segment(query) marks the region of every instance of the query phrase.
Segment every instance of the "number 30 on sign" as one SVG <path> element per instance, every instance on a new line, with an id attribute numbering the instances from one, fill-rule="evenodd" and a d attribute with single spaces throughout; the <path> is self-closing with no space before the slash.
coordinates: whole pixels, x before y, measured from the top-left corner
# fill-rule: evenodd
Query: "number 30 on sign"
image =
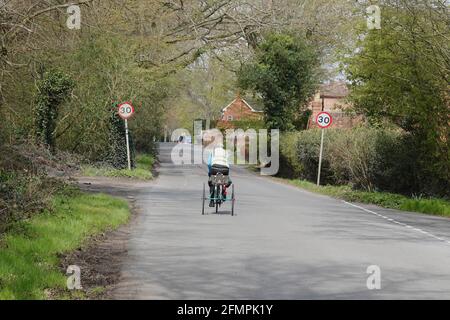
<path id="1" fill-rule="evenodd" d="M 120 104 L 118 108 L 118 112 L 120 117 L 125 120 L 129 119 L 134 113 L 134 107 L 129 102 L 125 102 L 125 103 Z"/>
<path id="2" fill-rule="evenodd" d="M 327 112 L 321 112 L 317 115 L 316 120 L 316 122 L 319 127 L 322 128 L 327 128 L 331 126 L 332 122 L 332 116 Z"/>

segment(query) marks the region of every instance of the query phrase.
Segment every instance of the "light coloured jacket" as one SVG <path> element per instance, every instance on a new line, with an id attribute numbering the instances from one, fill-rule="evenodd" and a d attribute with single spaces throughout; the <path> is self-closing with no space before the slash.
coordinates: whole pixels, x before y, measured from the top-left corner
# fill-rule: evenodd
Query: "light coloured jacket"
<path id="1" fill-rule="evenodd" d="M 224 149 L 220 147 L 218 147 L 213 150 L 210 154 L 208 160 L 208 165 L 209 169 L 214 165 L 219 165 L 224 166 L 229 168 L 228 157 L 227 151 Z"/>

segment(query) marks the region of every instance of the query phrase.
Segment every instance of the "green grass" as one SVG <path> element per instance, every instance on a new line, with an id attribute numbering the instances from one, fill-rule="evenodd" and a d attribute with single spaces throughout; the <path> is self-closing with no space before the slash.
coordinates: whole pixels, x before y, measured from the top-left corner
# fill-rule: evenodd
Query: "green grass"
<path id="1" fill-rule="evenodd" d="M 402 210 L 450 217 L 450 202 L 442 199 L 414 198 L 410 198 L 402 195 L 383 192 L 367 192 L 354 190 L 349 186 L 317 186 L 316 184 L 302 180 L 294 180 L 282 179 L 295 186 L 314 192 L 322 194 L 352 202 L 356 202 L 379 205 L 383 207 Z"/>
<path id="2" fill-rule="evenodd" d="M 154 157 L 150 155 L 146 154 L 140 154 L 136 156 L 137 167 L 141 166 L 141 167 L 149 169 L 149 168 L 151 169 L 155 161 Z"/>
<path id="3" fill-rule="evenodd" d="M 87 165 L 82 167 L 83 175 L 88 176 L 120 177 L 129 178 L 144 180 L 151 180 L 153 177 L 151 170 L 155 161 L 153 157 L 146 154 L 136 155 L 136 168 L 131 170 L 125 169 L 116 169 L 108 167 L 99 167 Z"/>
<path id="4" fill-rule="evenodd" d="M 0 299 L 48 299 L 48 289 L 60 292 L 70 297 L 70 293 L 66 288 L 67 277 L 59 270 L 59 255 L 73 250 L 85 244 L 89 237 L 108 230 L 114 229 L 127 222 L 130 214 L 127 202 L 123 200 L 100 194 L 86 194 L 78 193 L 71 196 L 56 196 L 53 200 L 52 208 L 30 219 L 16 223 L 0 240 Z"/>

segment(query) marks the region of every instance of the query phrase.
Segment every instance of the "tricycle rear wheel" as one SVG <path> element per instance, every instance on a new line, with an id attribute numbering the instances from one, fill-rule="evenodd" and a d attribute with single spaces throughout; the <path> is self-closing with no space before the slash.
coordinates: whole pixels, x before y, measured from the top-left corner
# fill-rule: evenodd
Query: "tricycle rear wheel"
<path id="1" fill-rule="evenodd" d="M 206 214 L 205 213 L 205 203 L 206 199 L 205 188 L 205 182 L 203 185 L 203 189 L 202 204 L 202 215 Z"/>
<path id="2" fill-rule="evenodd" d="M 232 195 L 231 199 L 232 197 L 231 202 L 232 202 L 231 205 L 231 215 L 233 216 L 235 215 L 234 212 L 235 199 L 234 184 L 232 186 Z"/>

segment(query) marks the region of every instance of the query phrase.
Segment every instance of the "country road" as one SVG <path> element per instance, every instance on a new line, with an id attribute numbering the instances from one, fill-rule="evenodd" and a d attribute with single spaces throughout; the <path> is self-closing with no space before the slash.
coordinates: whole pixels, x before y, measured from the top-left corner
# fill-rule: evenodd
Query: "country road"
<path id="1" fill-rule="evenodd" d="M 250 172 L 242 168 L 231 168 L 231 175 L 236 187 L 236 216 L 212 214 L 201 216 L 201 201 L 202 185 L 206 180 L 206 168 L 198 165 L 175 166 L 170 161 L 171 144 L 161 144 L 160 149 L 160 161 L 159 176 L 154 182 L 137 190 L 134 196 L 141 213 L 137 218 L 128 245 L 128 256 L 123 266 L 121 280 L 113 293 L 113 298 L 120 299 L 408 299 L 450 299 L 450 219 L 396 211 L 365 205 L 355 205 L 302 190 Z M 366 270 L 371 264 L 381 267 L 381 290 L 368 290 Z M 227 203 L 223 208 L 225 212 L 230 209 Z"/>

